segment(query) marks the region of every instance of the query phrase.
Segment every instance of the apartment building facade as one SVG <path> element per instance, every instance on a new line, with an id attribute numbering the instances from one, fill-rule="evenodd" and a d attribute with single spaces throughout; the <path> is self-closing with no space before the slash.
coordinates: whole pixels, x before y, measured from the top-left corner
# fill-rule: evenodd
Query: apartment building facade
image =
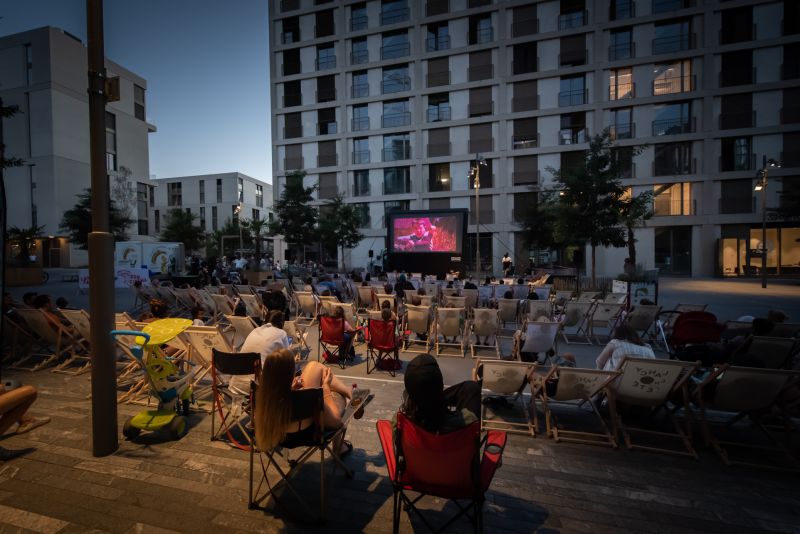
<path id="1" fill-rule="evenodd" d="M 45 237 L 37 243 L 37 261 L 46 267 L 63 267 L 87 265 L 88 253 L 71 245 L 59 227 L 63 214 L 78 202 L 77 196 L 90 186 L 89 116 L 86 47 L 78 38 L 58 28 L 45 27 L 0 38 L 0 96 L 6 106 L 17 105 L 20 112 L 4 122 L 4 138 L 7 156 L 23 159 L 24 166 L 5 169 L 8 218 L 8 225 L 23 228 L 42 226 Z M 112 198 L 120 208 L 126 210 L 133 222 L 128 229 L 129 239 L 148 240 L 152 231 L 151 188 L 149 182 L 149 133 L 157 131 L 146 115 L 146 98 L 147 84 L 145 79 L 106 59 L 107 76 L 120 78 L 120 100 L 106 104 L 106 159 Z"/>
<path id="2" fill-rule="evenodd" d="M 768 271 L 789 275 L 800 266 L 800 225 L 775 215 L 772 209 L 789 206 L 800 194 L 800 14 L 797 2 L 785 0 L 557 0 L 535 1 L 447 0 L 374 0 L 364 1 L 270 0 L 270 48 L 274 189 L 278 196 L 292 170 L 306 170 L 305 185 L 318 185 L 314 203 L 320 206 L 338 193 L 360 210 L 365 238 L 345 259 L 347 265 L 362 266 L 386 245 L 385 213 L 394 209 L 466 208 L 471 211 L 464 257 L 467 269 L 473 269 L 475 236 L 479 230 L 482 268 L 498 272 L 502 255 L 510 251 L 517 265 L 525 266 L 534 252 L 525 247 L 518 222 L 522 213 L 553 185 L 551 170 L 582 163 L 590 136 L 608 128 L 630 165 L 622 177 L 634 193 L 653 191 L 655 216 L 636 232 L 639 263 L 669 275 L 753 275 L 761 265 L 761 206 L 753 187 L 764 156 L 781 162 L 782 168 L 770 169 L 766 203 L 768 211 Z M 622 271 L 626 248 L 598 252 L 598 274 L 614 275 Z M 478 153 L 485 159 L 477 198 L 469 171 Z M 649 147 L 634 157 L 631 147 L 643 144 Z"/>

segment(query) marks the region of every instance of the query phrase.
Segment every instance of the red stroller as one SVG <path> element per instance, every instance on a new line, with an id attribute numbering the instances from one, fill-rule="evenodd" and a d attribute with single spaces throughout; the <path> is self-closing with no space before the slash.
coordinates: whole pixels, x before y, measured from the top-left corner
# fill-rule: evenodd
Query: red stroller
<path id="1" fill-rule="evenodd" d="M 710 312 L 700 311 L 687 311 L 679 314 L 675 319 L 669 336 L 663 336 L 671 359 L 688 360 L 700 360 L 704 362 L 708 359 L 703 356 L 709 353 L 707 343 L 720 343 L 724 326 L 718 322 L 716 316 Z"/>

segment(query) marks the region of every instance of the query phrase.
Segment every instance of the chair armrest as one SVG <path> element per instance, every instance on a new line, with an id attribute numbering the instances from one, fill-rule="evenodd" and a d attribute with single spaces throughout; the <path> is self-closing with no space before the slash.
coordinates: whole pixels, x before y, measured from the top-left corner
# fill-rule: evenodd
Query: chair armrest
<path id="1" fill-rule="evenodd" d="M 390 479 L 394 482 L 396 481 L 397 471 L 397 459 L 395 453 L 393 435 L 393 429 L 391 421 L 387 420 L 378 420 L 376 423 L 376 427 L 381 444 L 384 456 L 386 460 L 387 469 Z"/>
<path id="2" fill-rule="evenodd" d="M 481 488 L 484 493 L 487 490 L 497 469 L 502 465 L 502 457 L 507 441 L 507 435 L 504 431 L 489 430 L 482 440 L 483 448 L 483 452 L 480 467 L 480 472 Z"/>

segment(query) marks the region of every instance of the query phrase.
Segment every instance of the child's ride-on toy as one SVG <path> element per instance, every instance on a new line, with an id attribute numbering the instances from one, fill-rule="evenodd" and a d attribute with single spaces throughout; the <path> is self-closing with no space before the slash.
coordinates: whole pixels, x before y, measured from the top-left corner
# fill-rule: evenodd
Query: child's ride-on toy
<path id="1" fill-rule="evenodd" d="M 182 372 L 174 362 L 163 355 L 160 346 L 174 338 L 192 324 L 192 320 L 171 318 L 155 321 L 144 327 L 142 331 L 122 330 L 113 330 L 111 336 L 135 336 L 134 345 L 130 348 L 130 352 L 143 369 L 151 390 L 151 394 L 159 400 L 157 410 L 147 410 L 127 419 L 123 427 L 123 435 L 129 439 L 135 438 L 143 430 L 155 431 L 168 426 L 171 439 L 179 439 L 187 433 L 187 416 L 192 395 L 191 374 Z"/>

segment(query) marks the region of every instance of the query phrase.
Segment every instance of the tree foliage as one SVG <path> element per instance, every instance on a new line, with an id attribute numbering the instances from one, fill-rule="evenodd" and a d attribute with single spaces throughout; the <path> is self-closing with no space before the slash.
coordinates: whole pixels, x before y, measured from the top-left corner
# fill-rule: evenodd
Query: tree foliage
<path id="1" fill-rule="evenodd" d="M 92 230 L 91 189 L 85 189 L 83 193 L 77 195 L 78 201 L 73 208 L 64 212 L 60 225 L 60 229 L 68 234 L 71 242 L 80 248 L 86 250 L 88 243 L 88 235 Z M 109 200 L 109 228 L 114 237 L 115 241 L 123 241 L 127 239 L 126 229 L 133 221 L 120 211 L 113 200 Z"/>
<path id="2" fill-rule="evenodd" d="M 285 188 L 280 197 L 274 204 L 275 218 L 269 225 L 270 233 L 283 236 L 285 241 L 290 244 L 308 245 L 316 241 L 316 233 L 315 229 L 318 217 L 317 212 L 310 204 L 315 187 L 307 187 L 303 186 L 304 171 L 296 171 L 286 176 Z"/>
<path id="3" fill-rule="evenodd" d="M 27 228 L 20 228 L 12 225 L 7 232 L 7 238 L 10 244 L 19 246 L 19 253 L 15 259 L 17 264 L 24 267 L 30 263 L 31 250 L 35 249 L 36 239 L 42 236 L 45 228 L 44 226 L 34 226 Z"/>
<path id="4" fill-rule="evenodd" d="M 637 257 L 635 243 L 635 228 L 644 226 L 647 220 L 653 216 L 652 204 L 653 200 L 653 193 L 649 190 L 636 196 L 628 195 L 622 199 L 622 211 L 621 216 L 626 232 L 626 239 L 628 250 L 628 258 L 627 263 L 635 269 Z"/>
<path id="5" fill-rule="evenodd" d="M 364 238 L 359 229 L 361 225 L 361 218 L 353 205 L 345 203 L 341 195 L 337 195 L 321 207 L 318 226 L 320 242 L 330 250 L 341 250 L 342 268 L 344 260 L 344 250 L 353 248 Z"/>
<path id="6" fill-rule="evenodd" d="M 167 213 L 165 222 L 159 239 L 164 242 L 182 242 L 187 252 L 199 250 L 205 239 L 205 233 L 201 227 L 193 225 L 198 216 L 179 209 L 172 209 Z"/>
<path id="7" fill-rule="evenodd" d="M 256 271 L 260 270 L 260 261 L 262 252 L 261 248 L 264 237 L 267 235 L 269 228 L 269 221 L 266 219 L 245 219 L 240 222 L 242 227 L 248 234 L 254 245 L 254 250 L 256 259 L 255 264 L 251 269 Z"/>
<path id="8" fill-rule="evenodd" d="M 2 159 L 0 159 L 0 170 L 7 168 L 21 166 L 25 163 L 22 159 L 14 157 L 6 157 L 4 152 L 5 144 L 0 145 L 0 154 L 2 154 Z M 4 106 L 0 98 L 0 121 L 12 117 L 19 112 L 19 106 L 15 105 L 8 106 Z M 2 139 L 0 139 L 0 143 L 2 143 Z"/>
<path id="9" fill-rule="evenodd" d="M 250 242 L 250 238 L 249 233 L 245 233 L 243 226 L 241 228 L 242 232 L 240 233 L 239 219 L 227 218 L 222 227 L 212 232 L 206 240 L 206 256 L 211 257 L 223 255 L 233 255 L 236 249 L 240 247 L 238 239 L 226 239 L 222 242 L 222 236 L 237 237 L 241 236 L 243 246 L 249 246 Z M 219 249 L 222 243 L 223 250 Z"/>

